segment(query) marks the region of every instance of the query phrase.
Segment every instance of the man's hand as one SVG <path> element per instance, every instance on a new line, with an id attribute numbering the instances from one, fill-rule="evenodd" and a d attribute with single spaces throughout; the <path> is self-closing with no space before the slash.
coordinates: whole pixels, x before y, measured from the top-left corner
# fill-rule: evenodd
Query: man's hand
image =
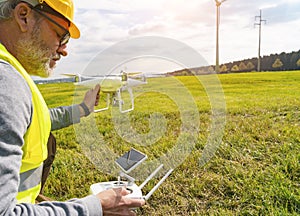
<path id="1" fill-rule="evenodd" d="M 99 97 L 100 90 L 100 86 L 98 83 L 94 88 L 88 91 L 87 91 L 85 95 L 82 103 L 81 104 L 80 108 L 81 118 L 82 116 L 86 116 L 90 113 L 94 111 L 94 106 L 97 106 L 99 104 L 99 100 L 100 96 Z M 83 108 L 84 104 L 86 106 L 85 109 L 87 109 L 88 110 L 84 110 L 84 106 Z"/>
<path id="2" fill-rule="evenodd" d="M 124 187 L 119 187 L 121 188 L 116 188 L 104 191 L 97 194 L 97 197 L 100 199 L 104 216 L 112 216 L 119 215 L 130 216 L 134 216 L 136 215 L 134 211 L 131 209 L 143 206 L 145 204 L 145 200 L 143 199 L 134 199 L 126 197 L 130 192 L 125 189 Z"/>

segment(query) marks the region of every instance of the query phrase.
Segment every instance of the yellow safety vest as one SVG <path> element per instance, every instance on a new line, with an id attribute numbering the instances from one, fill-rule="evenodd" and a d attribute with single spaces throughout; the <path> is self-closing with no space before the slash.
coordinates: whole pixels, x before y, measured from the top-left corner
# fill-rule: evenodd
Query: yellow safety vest
<path id="1" fill-rule="evenodd" d="M 35 203 L 35 200 L 38 195 L 40 191 L 43 161 L 46 159 L 48 154 L 47 149 L 47 143 L 49 135 L 51 128 L 51 123 L 49 111 L 47 106 L 39 90 L 31 78 L 23 67 L 6 49 L 1 43 L 0 45 L 0 58 L 12 65 L 23 77 L 27 82 L 31 90 L 32 96 L 33 111 L 31 124 L 24 136 L 24 144 L 22 148 L 23 153 L 22 158 L 22 162 L 20 170 L 20 180 L 17 197 L 18 203 Z"/>

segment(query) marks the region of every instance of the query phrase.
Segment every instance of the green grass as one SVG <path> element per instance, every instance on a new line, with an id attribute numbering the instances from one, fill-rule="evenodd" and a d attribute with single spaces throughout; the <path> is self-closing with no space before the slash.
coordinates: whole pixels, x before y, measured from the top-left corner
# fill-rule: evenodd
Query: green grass
<path id="1" fill-rule="evenodd" d="M 139 210 L 139 215 L 289 215 L 300 215 L 300 209 L 300 71 L 293 72 L 247 73 L 219 75 L 226 101 L 226 124 L 222 142 L 214 157 L 202 167 L 198 164 L 208 137 L 211 113 L 209 100 L 206 93 L 195 77 L 178 77 L 190 91 L 195 101 L 199 113 L 200 123 L 200 130 L 194 150 L 153 195 L 146 206 Z M 58 153 L 45 189 L 45 194 L 57 200 L 64 200 L 74 197 L 81 197 L 89 194 L 89 186 L 95 182 L 111 180 L 116 178 L 102 172 L 91 163 L 81 151 L 81 146 L 77 143 L 73 126 L 54 132 L 58 143 Z M 168 95 L 151 92 L 139 95 L 136 100 L 137 109 L 132 113 L 131 125 L 139 133 L 148 133 L 150 124 L 144 119 L 152 112 L 162 112 L 167 121 L 167 127 L 165 135 L 155 144 L 144 149 L 150 157 L 159 156 L 160 151 L 168 151 L 180 131 L 180 114 L 174 102 Z M 72 104 L 75 90 L 73 84 L 50 84 L 39 86 L 49 107 Z M 116 152 L 122 152 L 131 145 L 122 139 L 117 133 L 114 128 L 110 112 L 97 114 L 97 130 Z M 149 85 L 154 85 L 163 87 L 167 85 L 169 78 L 159 78 L 151 81 Z M 203 76 L 202 81 L 209 80 L 210 76 Z M 146 190 L 150 189 L 149 185 Z"/>

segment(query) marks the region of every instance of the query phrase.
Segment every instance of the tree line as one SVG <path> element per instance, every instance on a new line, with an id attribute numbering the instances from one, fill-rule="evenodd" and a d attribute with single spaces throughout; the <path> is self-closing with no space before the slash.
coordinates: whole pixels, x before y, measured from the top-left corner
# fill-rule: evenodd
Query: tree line
<path id="1" fill-rule="evenodd" d="M 281 71 L 300 70 L 300 50 L 296 52 L 287 53 L 283 52 L 279 54 L 273 54 L 266 56 L 261 57 L 261 71 Z M 225 73 L 248 72 L 253 72 L 257 71 L 258 58 L 252 58 L 250 59 L 246 59 L 238 61 L 231 62 L 220 65 L 220 73 Z M 196 74 L 196 75 L 213 73 L 215 70 L 215 65 L 211 65 L 209 66 L 205 66 L 189 69 L 185 69 L 172 72 L 168 73 L 168 75 L 189 75 Z"/>

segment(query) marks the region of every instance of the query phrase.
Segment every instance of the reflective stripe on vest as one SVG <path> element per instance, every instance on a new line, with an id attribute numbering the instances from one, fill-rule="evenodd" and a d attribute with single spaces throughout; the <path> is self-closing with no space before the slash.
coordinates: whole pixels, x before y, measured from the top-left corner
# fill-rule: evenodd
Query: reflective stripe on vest
<path id="1" fill-rule="evenodd" d="M 51 125 L 50 116 L 48 108 L 40 92 L 35 84 L 29 75 L 22 66 L 6 49 L 1 43 L 0 45 L 0 59 L 4 60 L 14 67 L 23 77 L 26 81 L 31 90 L 32 96 L 32 101 L 33 111 L 30 125 L 24 137 L 24 144 L 22 147 L 23 154 L 22 157 L 22 163 L 20 169 L 20 183 L 18 191 L 17 198 L 18 203 L 35 203 L 35 199 L 39 193 L 41 185 L 41 169 L 43 162 L 47 157 L 47 141 L 50 133 Z"/>
<path id="2" fill-rule="evenodd" d="M 41 183 L 41 177 L 43 169 L 43 167 L 42 165 L 37 168 L 30 170 L 29 170 L 25 172 L 20 174 L 20 183 L 18 191 L 19 192 L 25 191 L 31 188 L 35 187 Z"/>

